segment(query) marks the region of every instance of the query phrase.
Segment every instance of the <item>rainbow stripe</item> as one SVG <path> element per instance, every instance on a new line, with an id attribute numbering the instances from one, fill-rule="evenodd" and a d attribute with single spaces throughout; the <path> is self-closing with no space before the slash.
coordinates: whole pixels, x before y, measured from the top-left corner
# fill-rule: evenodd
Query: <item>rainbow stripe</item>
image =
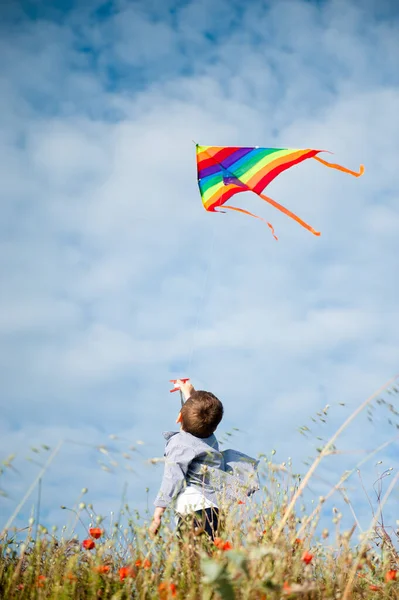
<path id="1" fill-rule="evenodd" d="M 264 189 L 274 178 L 287 169 L 309 158 L 313 158 L 328 167 L 359 177 L 365 172 L 362 164 L 358 173 L 337 164 L 329 163 L 317 156 L 322 150 L 307 149 L 303 150 L 297 149 L 200 146 L 196 144 L 197 160 L 198 183 L 204 207 L 207 211 L 215 212 L 217 207 L 224 205 L 235 194 L 245 191 L 251 191 L 255 193 L 261 198 L 288 216 L 315 235 L 321 235 L 299 217 L 283 206 L 262 193 Z M 264 221 L 263 218 L 241 208 L 226 205 L 225 208 L 245 214 Z M 266 221 L 276 239 L 273 226 Z"/>
<path id="2" fill-rule="evenodd" d="M 318 154 L 321 150 L 308 150 L 268 148 L 197 146 L 197 158 L 198 182 L 203 204 L 206 210 L 214 212 L 216 208 L 222 205 L 235 194 L 244 191 L 251 191 L 260 194 L 269 183 L 282 172 L 299 163 Z"/>

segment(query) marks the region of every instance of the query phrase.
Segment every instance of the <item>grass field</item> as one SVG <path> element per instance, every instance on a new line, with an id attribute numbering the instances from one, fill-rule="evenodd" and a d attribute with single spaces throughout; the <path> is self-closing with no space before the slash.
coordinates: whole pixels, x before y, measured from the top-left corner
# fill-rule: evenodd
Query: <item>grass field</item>
<path id="1" fill-rule="evenodd" d="M 102 516 L 96 514 L 94 507 L 81 502 L 74 511 L 75 525 L 79 523 L 87 529 L 84 540 L 71 532 L 48 531 L 32 518 L 24 531 L 15 529 L 10 521 L 0 536 L 0 598 L 8 600 L 28 598 L 53 599 L 137 598 L 142 599 L 233 599 L 276 600 L 280 598 L 337 599 L 399 598 L 399 556 L 397 550 L 397 534 L 392 538 L 382 520 L 384 505 L 398 485 L 399 473 L 392 473 L 367 531 L 359 536 L 356 516 L 353 512 L 353 526 L 346 530 L 341 526 L 342 515 L 336 508 L 328 527 L 320 528 L 320 518 L 323 507 L 329 498 L 345 490 L 345 482 L 355 470 L 346 471 L 328 493 L 304 513 L 300 506 L 306 488 L 314 472 L 324 458 L 335 451 L 335 443 L 339 436 L 360 412 L 382 398 L 380 394 L 387 390 L 397 398 L 397 391 L 391 381 L 356 409 L 318 453 L 307 473 L 301 476 L 293 473 L 290 463 L 277 465 L 271 456 L 262 456 L 261 464 L 262 479 L 265 483 L 255 503 L 248 502 L 225 507 L 222 527 L 215 542 L 209 541 L 201 531 L 193 531 L 179 541 L 170 525 L 173 515 L 166 519 L 157 537 L 151 537 L 137 512 L 123 504 L 115 522 L 106 530 Z M 378 448 L 360 461 L 364 464 L 378 452 Z"/>

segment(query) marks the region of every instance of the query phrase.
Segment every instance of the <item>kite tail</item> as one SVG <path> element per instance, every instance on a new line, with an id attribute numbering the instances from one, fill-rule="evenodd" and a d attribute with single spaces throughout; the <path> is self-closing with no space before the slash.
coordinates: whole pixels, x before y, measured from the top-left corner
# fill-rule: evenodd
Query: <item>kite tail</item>
<path id="1" fill-rule="evenodd" d="M 275 240 L 278 240 L 278 238 L 275 234 L 274 228 L 271 224 L 261 217 L 258 216 L 244 209 L 236 207 L 225 205 L 224 205 L 223 209 L 228 209 L 232 210 L 251 216 L 260 220 L 266 223 L 271 230 L 273 236 Z M 218 211 L 221 212 L 223 211 Z"/>
<path id="2" fill-rule="evenodd" d="M 365 170 L 364 165 L 360 165 L 359 171 L 354 171 L 340 165 L 334 163 L 330 163 L 324 160 L 317 156 L 312 157 L 327 167 L 342 171 L 342 172 L 358 177 L 362 176 Z"/>
<path id="3" fill-rule="evenodd" d="M 279 210 L 294 220 L 306 229 L 315 235 L 320 237 L 320 232 L 317 231 L 292 212 L 283 206 L 262 193 L 256 194 L 261 198 L 266 201 Z"/>

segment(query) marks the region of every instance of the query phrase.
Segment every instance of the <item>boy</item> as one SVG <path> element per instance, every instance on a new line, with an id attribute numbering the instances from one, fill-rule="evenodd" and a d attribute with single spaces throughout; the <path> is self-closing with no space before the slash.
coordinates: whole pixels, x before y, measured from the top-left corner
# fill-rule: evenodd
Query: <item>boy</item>
<path id="1" fill-rule="evenodd" d="M 185 383 L 179 380 L 175 383 L 181 390 L 186 400 L 179 414 L 176 422 L 181 424 L 180 432 L 170 432 L 164 433 L 166 441 L 164 474 L 160 490 L 154 503 L 156 507 L 150 529 L 151 534 L 157 534 L 164 511 L 175 501 L 175 509 L 179 516 L 179 529 L 185 515 L 192 515 L 195 527 L 202 528 L 213 540 L 218 527 L 220 502 L 227 499 L 235 502 L 259 489 L 256 473 L 257 461 L 243 454 L 230 450 L 221 452 L 214 433 L 223 416 L 223 406 L 219 399 L 210 392 L 196 391 L 189 381 Z"/>

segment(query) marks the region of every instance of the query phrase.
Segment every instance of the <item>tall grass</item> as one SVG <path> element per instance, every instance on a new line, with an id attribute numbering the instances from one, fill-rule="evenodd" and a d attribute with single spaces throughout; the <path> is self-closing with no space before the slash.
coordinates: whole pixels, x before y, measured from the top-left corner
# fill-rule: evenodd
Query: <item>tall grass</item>
<path id="1" fill-rule="evenodd" d="M 359 535 L 359 520 L 343 485 L 360 466 L 364 467 L 378 452 L 397 441 L 397 435 L 386 441 L 367 455 L 352 469 L 344 473 L 330 489 L 307 514 L 299 503 L 323 458 L 337 452 L 335 444 L 339 436 L 360 412 L 374 403 L 387 406 L 392 414 L 396 413 L 394 406 L 381 399 L 381 392 L 388 391 L 394 395 L 398 392 L 393 379 L 361 404 L 321 449 L 307 472 L 301 476 L 293 473 L 290 464 L 276 464 L 272 454 L 261 458 L 260 471 L 264 484 L 256 500 L 224 508 L 221 529 L 215 542 L 211 542 L 199 531 L 192 531 L 180 540 L 175 536 L 172 513 L 167 516 L 158 537 L 148 536 L 148 523 L 143 523 L 139 514 L 123 502 L 116 519 L 109 527 L 105 529 L 103 518 L 82 501 L 76 509 L 63 508 L 72 515 L 75 522 L 70 533 L 49 531 L 39 523 L 40 513 L 30 519 L 24 532 L 15 528 L 13 522 L 23 503 L 18 504 L 0 536 L 0 598 L 9 600 L 34 598 L 47 599 L 137 598 L 142 599 L 251 599 L 258 600 L 301 597 L 311 599 L 340 599 L 399 598 L 399 559 L 395 539 L 382 518 L 384 506 L 391 494 L 398 486 L 399 473 L 390 473 L 390 485 L 385 489 L 379 488 L 378 505 L 368 529 Z M 334 494 L 341 494 L 349 510 L 351 522 L 346 531 L 341 528 L 342 514 L 335 508 L 330 526 L 319 527 L 324 505 Z M 55 456 L 57 448 L 48 459 L 48 463 L 25 494 L 24 499 L 35 489 L 40 492 L 40 482 L 48 465 Z M 79 539 L 73 532 L 77 522 L 87 528 L 85 539 Z"/>

